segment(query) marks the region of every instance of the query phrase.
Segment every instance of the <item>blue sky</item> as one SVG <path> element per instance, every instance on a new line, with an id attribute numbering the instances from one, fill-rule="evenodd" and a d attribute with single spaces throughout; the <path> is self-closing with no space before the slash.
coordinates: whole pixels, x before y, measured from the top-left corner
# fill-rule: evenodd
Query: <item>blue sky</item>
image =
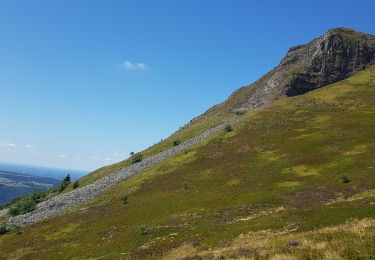
<path id="1" fill-rule="evenodd" d="M 126 1 L 62 0 L 58 1 L 40 0 L 0 0 L 0 161 L 67 168 L 91 170 L 126 158 L 131 151 L 139 151 L 165 138 L 193 117 L 198 115 L 213 105 L 222 101 L 236 89 L 250 83 L 275 66 L 291 46 L 304 43 L 335 27 L 348 27 L 375 34 L 374 1 L 279 1 L 215 0 Z"/>

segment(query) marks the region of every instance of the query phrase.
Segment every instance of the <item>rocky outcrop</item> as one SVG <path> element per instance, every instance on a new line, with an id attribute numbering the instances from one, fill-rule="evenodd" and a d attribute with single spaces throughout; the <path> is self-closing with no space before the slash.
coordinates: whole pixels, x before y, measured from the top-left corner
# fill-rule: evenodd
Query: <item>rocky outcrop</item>
<path id="1" fill-rule="evenodd" d="M 270 103 L 282 97 L 300 95 L 310 91 L 344 79 L 365 68 L 375 62 L 375 36 L 355 31 L 351 29 L 343 28 L 339 28 L 330 30 L 320 37 L 306 44 L 293 47 L 289 49 L 286 55 L 281 61 L 279 65 L 251 85 L 243 87 L 236 91 L 224 102 L 213 107 L 203 114 L 194 120 L 198 120 L 206 117 L 214 113 L 219 113 L 223 111 L 241 111 L 259 107 Z"/>
<path id="2" fill-rule="evenodd" d="M 352 30 L 342 28 L 329 31 L 324 35 L 309 44 L 295 50 L 291 50 L 285 59 L 281 62 L 281 66 L 290 59 L 295 60 L 302 60 L 301 65 L 305 69 L 299 73 L 296 73 L 289 83 L 285 88 L 287 96 L 293 96 L 302 94 L 318 88 L 347 78 L 357 72 L 366 68 L 366 66 L 374 62 L 375 56 L 375 37 L 371 35 L 356 32 Z"/>
<path id="3" fill-rule="evenodd" d="M 233 123 L 236 119 L 232 119 L 218 126 L 208 130 L 201 134 L 184 142 L 177 146 L 172 147 L 153 156 L 148 157 L 141 161 L 104 177 L 86 186 L 52 198 L 46 201 L 39 203 L 34 211 L 21 215 L 10 218 L 7 223 L 9 225 L 14 224 L 22 226 L 34 223 L 47 218 L 56 216 L 61 214 L 65 211 L 78 205 L 94 198 L 104 191 L 122 181 L 152 166 L 161 161 L 169 158 L 189 148 L 210 136 L 222 131 L 227 124 Z"/>

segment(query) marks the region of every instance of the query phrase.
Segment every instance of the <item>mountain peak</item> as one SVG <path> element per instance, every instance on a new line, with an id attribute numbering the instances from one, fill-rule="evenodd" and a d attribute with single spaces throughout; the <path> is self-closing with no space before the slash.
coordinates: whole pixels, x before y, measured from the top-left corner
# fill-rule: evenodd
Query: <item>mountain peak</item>
<path id="1" fill-rule="evenodd" d="M 262 106 L 282 97 L 300 95 L 310 91 L 347 78 L 350 76 L 374 63 L 375 59 L 375 36 L 353 30 L 349 28 L 335 28 L 329 30 L 319 37 L 305 44 L 295 46 L 289 49 L 286 55 L 281 61 L 279 65 L 251 85 L 243 87 L 236 91 L 225 101 L 207 111 L 202 117 L 204 117 L 208 114 L 223 111 L 242 111 Z"/>

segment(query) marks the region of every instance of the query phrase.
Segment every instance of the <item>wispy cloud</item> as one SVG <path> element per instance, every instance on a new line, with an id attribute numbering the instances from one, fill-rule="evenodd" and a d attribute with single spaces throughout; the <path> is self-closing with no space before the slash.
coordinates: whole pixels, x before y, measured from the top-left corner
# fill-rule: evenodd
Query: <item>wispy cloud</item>
<path id="1" fill-rule="evenodd" d="M 122 68 L 128 70 L 145 70 L 149 69 L 149 66 L 142 62 L 134 63 L 128 60 L 125 60 L 121 65 Z"/>
<path id="2" fill-rule="evenodd" d="M 21 146 L 12 142 L 4 141 L 0 141 L 0 147 L 8 149 L 13 149 L 18 147 Z"/>
<path id="3" fill-rule="evenodd" d="M 65 154 L 58 154 L 57 156 L 61 158 L 65 158 L 69 155 Z"/>
<path id="4" fill-rule="evenodd" d="M 0 140 L 0 150 L 6 151 L 9 152 L 26 152 L 35 155 L 40 153 L 35 150 L 35 146 L 30 144 L 26 144 L 26 145 L 8 141 L 2 140 Z"/>

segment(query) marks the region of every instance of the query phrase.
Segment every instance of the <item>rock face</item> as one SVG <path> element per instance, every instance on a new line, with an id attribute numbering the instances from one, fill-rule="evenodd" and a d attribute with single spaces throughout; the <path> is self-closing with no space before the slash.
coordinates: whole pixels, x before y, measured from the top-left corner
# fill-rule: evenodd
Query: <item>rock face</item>
<path id="1" fill-rule="evenodd" d="M 370 35 L 359 33 L 349 29 L 341 29 L 331 30 L 321 37 L 306 45 L 294 50 L 289 51 L 285 59 L 281 62 L 281 66 L 291 60 L 301 60 L 301 65 L 305 69 L 300 73 L 296 73 L 289 83 L 286 87 L 286 96 L 292 96 L 299 95 L 315 89 L 344 79 L 363 69 L 374 61 L 375 57 L 375 37 Z"/>
<path id="2" fill-rule="evenodd" d="M 241 88 L 232 94 L 227 100 L 220 104 L 215 106 L 199 117 L 195 119 L 203 118 L 213 113 L 223 111 L 242 111 L 262 106 L 282 97 L 300 95 L 323 86 L 342 80 L 365 68 L 369 65 L 375 62 L 375 36 L 359 32 L 345 28 L 339 28 L 330 30 L 320 37 L 304 45 L 300 45 L 290 48 L 286 55 L 277 67 L 252 84 Z"/>

